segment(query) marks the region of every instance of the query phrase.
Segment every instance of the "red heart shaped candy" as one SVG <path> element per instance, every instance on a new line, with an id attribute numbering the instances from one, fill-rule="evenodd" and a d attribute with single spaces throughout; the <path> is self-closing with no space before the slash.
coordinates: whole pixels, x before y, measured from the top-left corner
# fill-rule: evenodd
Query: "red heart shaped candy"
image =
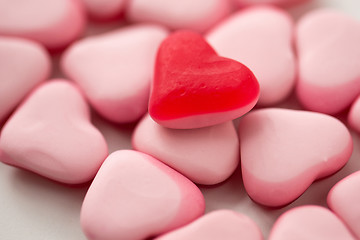
<path id="1" fill-rule="evenodd" d="M 194 32 L 182 30 L 172 34 L 166 39 L 162 43 L 159 48 L 156 61 L 154 78 L 150 97 L 149 108 L 149 113 L 154 120 L 165 127 L 183 129 L 198 128 L 217 124 L 234 119 L 241 116 L 251 110 L 257 102 L 259 95 L 259 85 L 253 73 L 244 65 L 234 60 L 218 56 L 212 47 L 206 42 L 202 36 Z"/>

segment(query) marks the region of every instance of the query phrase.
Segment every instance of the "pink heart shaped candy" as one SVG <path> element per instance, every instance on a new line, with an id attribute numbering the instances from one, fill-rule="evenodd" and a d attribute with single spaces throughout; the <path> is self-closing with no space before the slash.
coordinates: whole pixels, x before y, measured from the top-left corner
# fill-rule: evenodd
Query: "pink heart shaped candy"
<path id="1" fill-rule="evenodd" d="M 49 76 L 51 68 L 50 58 L 45 49 L 40 45 L 31 41 L 23 39 L 10 37 L 0 37 L 0 118 L 0 122 L 15 108 L 28 92 Z"/>
<path id="2" fill-rule="evenodd" d="M 136 240 L 146 239 L 166 232 L 182 226 L 194 220 L 203 214 L 205 206 L 204 199 L 199 189 L 193 183 L 177 172 L 154 158 L 146 154 L 130 150 L 120 150 L 111 154 L 104 162 L 88 191 L 84 200 L 81 212 L 81 224 L 84 231 L 89 240 L 125 240 L 129 239 Z"/>
<path id="3" fill-rule="evenodd" d="M 341 218 L 358 239 L 360 239 L 360 204 L 359 206 L 360 198 L 360 171 L 357 171 L 338 182 L 330 191 L 328 195 L 327 202 L 331 210 Z"/>
<path id="4" fill-rule="evenodd" d="M 72 84 L 64 80 L 53 80 L 40 86 L 27 98 L 6 123 L 1 132 L 0 139 L 0 160 L 7 164 L 23 168 L 34 172 L 53 180 L 69 184 L 77 184 L 89 181 L 93 178 L 103 161 L 107 155 L 107 145 L 101 133 L 91 124 L 89 109 L 79 90 Z"/>
<path id="5" fill-rule="evenodd" d="M 288 13 L 280 9 L 267 6 L 252 7 L 234 14 L 213 29 L 206 35 L 209 42 L 220 55 L 234 59 L 244 64 L 251 69 L 259 82 L 261 91 L 258 103 L 262 105 L 271 105 L 285 99 L 293 89 L 295 82 L 296 67 L 295 58 L 292 45 L 293 43 L 293 21 Z"/>
<path id="6" fill-rule="evenodd" d="M 61 61 L 62 68 L 69 78 L 75 81 L 84 92 L 92 105 L 102 116 L 112 121 L 120 123 L 135 121 L 141 117 L 147 110 L 150 87 L 150 82 L 153 76 L 153 68 L 157 49 L 163 39 L 167 36 L 167 32 L 164 28 L 154 25 L 139 25 L 128 27 L 98 36 L 89 37 L 79 41 L 70 47 L 64 54 Z"/>
<path id="7" fill-rule="evenodd" d="M 360 22 L 342 13 L 327 9 L 323 10 L 316 10 L 307 14 L 298 22 L 296 34 L 298 55 L 299 59 L 299 77 L 297 85 L 297 94 L 300 101 L 307 109 L 330 114 L 336 114 L 343 110 L 351 104 L 360 93 Z"/>
<path id="8" fill-rule="evenodd" d="M 209 213 L 189 224 L 183 227 L 161 236 L 154 240 L 206 240 L 220 240 L 218 239 L 235 240 L 243 239 L 250 240 L 263 240 L 262 234 L 258 226 L 251 219 L 244 215 L 233 211 L 227 210 L 217 210 Z"/>
<path id="9" fill-rule="evenodd" d="M 148 154 L 158 159 L 183 174 L 191 180 L 200 184 L 215 184 L 223 181 L 229 177 L 237 167 L 239 160 L 239 146 L 238 137 L 232 121 L 213 126 L 195 129 L 171 129 L 163 127 L 158 124 L 147 115 L 138 125 L 133 134 L 132 141 L 134 149 Z"/>
<path id="10" fill-rule="evenodd" d="M 31 39 L 39 42 L 49 49 L 58 49 L 67 45 L 81 34 L 85 24 L 85 16 L 81 5 L 78 0 L 32 0 L 10 1 L 0 1 L 0 35 L 17 36 Z"/>
<path id="11" fill-rule="evenodd" d="M 357 240 L 351 234 L 342 221 L 334 214 L 329 210 L 323 207 L 311 205 L 310 205 L 293 208 L 281 215 L 275 223 L 270 233 L 269 240 L 304 240 L 315 239 L 338 240 Z"/>
<path id="12" fill-rule="evenodd" d="M 246 191 L 253 200 L 263 205 L 275 207 L 284 205 L 293 201 L 298 197 L 317 179 L 333 174 L 346 164 L 352 154 L 353 144 L 351 135 L 345 126 L 337 119 L 324 114 L 311 112 L 282 109 L 273 109 L 269 108 L 251 112 L 241 119 L 239 127 L 241 156 L 242 175 Z"/>

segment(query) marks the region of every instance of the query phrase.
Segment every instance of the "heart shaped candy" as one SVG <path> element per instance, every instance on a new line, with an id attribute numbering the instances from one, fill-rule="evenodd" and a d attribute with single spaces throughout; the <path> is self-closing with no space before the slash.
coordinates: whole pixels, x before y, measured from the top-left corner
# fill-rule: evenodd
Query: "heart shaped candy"
<path id="1" fill-rule="evenodd" d="M 360 198 L 360 170 L 343 179 L 335 185 L 333 187 L 330 191 L 328 195 L 327 202 L 331 210 L 341 218 L 358 239 L 360 239 L 360 204 L 359 206 Z"/>
<path id="2" fill-rule="evenodd" d="M 194 220 L 203 214 L 205 206 L 204 199 L 199 189 L 193 183 L 177 172 L 154 158 L 146 154 L 130 150 L 121 150 L 113 153 L 107 158 L 98 173 L 88 191 L 84 200 L 81 212 L 81 224 L 83 229 L 89 240 L 141 240 L 158 235 L 182 226 Z"/>
<path id="3" fill-rule="evenodd" d="M 295 82 L 295 58 L 292 45 L 293 35 L 293 21 L 288 13 L 280 9 L 267 6 L 252 7 L 234 14 L 210 31 L 206 37 L 209 42 L 220 55 L 242 62 L 252 70 L 260 84 L 261 88 L 260 98 L 258 104 L 265 105 L 269 105 L 277 103 L 287 97 L 293 89 Z"/>
<path id="4" fill-rule="evenodd" d="M 218 211 L 211 212 L 196 220 L 190 224 L 164 235 L 157 238 L 154 240 L 206 240 L 217 240 L 221 239 L 232 240 L 246 239 L 247 240 L 262 240 L 263 238 L 260 230 L 256 223 L 246 216 L 236 212 L 228 210 L 216 210 Z"/>
<path id="5" fill-rule="evenodd" d="M 327 10 L 316 10 L 306 15 L 299 21 L 296 32 L 299 61 L 299 77 L 297 85 L 297 95 L 302 104 L 308 109 L 329 114 L 335 114 L 343 110 L 351 104 L 360 93 L 360 22 L 359 22 L 340 12 L 326 9 Z"/>
<path id="6" fill-rule="evenodd" d="M 231 12 L 231 3 L 227 0 L 195 0 L 197 1 L 189 0 L 154 0 L 150 1 L 146 0 L 133 0 L 128 2 L 127 11 L 126 9 L 127 16 L 131 21 L 140 22 L 154 22 L 168 27 L 172 29 L 187 29 L 202 32 L 208 29 Z"/>
<path id="7" fill-rule="evenodd" d="M 33 88 L 48 77 L 50 73 L 51 67 L 50 59 L 45 49 L 40 45 L 31 41 L 23 39 L 10 37 L 0 37 L 0 115 L 0 122 L 6 117 L 25 96 Z"/>
<path id="8" fill-rule="evenodd" d="M 237 167 L 239 160 L 239 146 L 238 137 L 232 121 L 217 125 L 198 129 L 171 129 L 162 127 L 155 122 L 147 115 L 138 125 L 133 133 L 132 142 L 134 149 L 148 154 L 158 159 L 183 174 L 191 180 L 199 184 L 215 184 L 223 181 L 229 177 Z"/>
<path id="9" fill-rule="evenodd" d="M 153 75 L 153 67 L 155 59 L 156 51 L 160 43 L 166 36 L 167 32 L 164 28 L 154 25 L 138 25 L 125 28 L 99 36 L 89 37 L 79 41 L 70 47 L 64 54 L 61 61 L 61 65 L 64 72 L 79 85 L 95 109 L 104 117 L 112 121 L 120 123 L 135 121 L 141 117 L 145 113 L 147 109 L 150 87 L 150 81 Z"/>
<path id="10" fill-rule="evenodd" d="M 213 125 L 231 120 L 241 116 L 253 108 L 258 99 L 259 93 L 259 85 L 253 73 L 244 65 L 236 61 L 218 56 L 208 43 L 204 40 L 202 36 L 193 32 L 184 30 L 175 32 L 163 41 L 158 51 L 155 67 L 155 72 L 149 104 L 149 113 L 154 120 L 161 125 L 171 128 L 186 129 L 203 127 Z"/>
<path id="11" fill-rule="evenodd" d="M 315 239 L 338 240 L 357 240 L 351 234 L 342 221 L 334 214 L 329 210 L 323 207 L 310 205 L 297 207 L 283 213 L 275 223 L 270 233 L 269 240 L 304 240 Z"/>
<path id="12" fill-rule="evenodd" d="M 78 184 L 91 180 L 95 175 L 100 166 L 107 155 L 107 145 L 102 135 L 90 122 L 90 115 L 88 107 L 79 90 L 72 84 L 67 81 L 61 80 L 55 80 L 46 83 L 37 88 L 19 108 L 15 112 L 3 127 L 0 137 L 0 160 L 7 164 L 20 167 L 34 172 L 51 179 L 68 184 Z"/>
<path id="13" fill-rule="evenodd" d="M 353 147 L 352 138 L 346 127 L 337 119 L 324 114 L 302 111 L 279 109 L 264 109 L 251 112 L 241 119 L 239 127 L 241 156 L 242 175 L 246 191 L 253 200 L 263 205 L 275 207 L 290 203 L 298 197 L 316 180 L 334 173 L 344 166 L 351 156 Z"/>
<path id="14" fill-rule="evenodd" d="M 5 35 L 22 37 L 31 39 L 39 42 L 48 48 L 53 49 L 62 48 L 78 37 L 81 33 L 85 24 L 85 17 L 80 3 L 76 0 L 31 0 L 9 1 L 0 1 L 0 35 Z"/>

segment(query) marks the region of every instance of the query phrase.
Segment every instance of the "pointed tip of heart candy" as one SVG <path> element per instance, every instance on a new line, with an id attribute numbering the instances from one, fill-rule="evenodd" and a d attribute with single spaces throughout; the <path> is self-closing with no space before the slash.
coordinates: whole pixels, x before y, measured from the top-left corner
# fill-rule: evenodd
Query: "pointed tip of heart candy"
<path id="1" fill-rule="evenodd" d="M 169 35 L 161 44 L 158 51 L 155 66 L 155 71 L 149 103 L 149 113 L 156 122 L 165 127 L 181 129 L 187 129 L 204 127 L 213 125 L 232 120 L 241 116 L 249 111 L 254 107 L 258 100 L 260 92 L 260 86 L 254 74 L 244 65 L 234 60 L 218 56 L 214 49 L 210 46 L 200 34 L 186 30 L 181 30 Z"/>

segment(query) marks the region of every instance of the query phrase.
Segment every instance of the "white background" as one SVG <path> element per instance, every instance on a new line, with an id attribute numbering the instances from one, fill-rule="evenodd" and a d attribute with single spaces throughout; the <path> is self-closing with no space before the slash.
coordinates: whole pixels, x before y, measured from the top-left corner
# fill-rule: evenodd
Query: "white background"
<path id="1" fill-rule="evenodd" d="M 82 202 L 89 185 L 78 187 L 68 187 L 43 178 L 32 173 L 10 167 L 0 163 L 0 240 L 7 240 L 66 240 L 77 240 L 86 239 L 81 230 L 79 222 L 79 215 Z M 206 211 L 224 208 L 234 209 L 251 217 L 262 229 L 264 236 L 267 236 L 273 223 L 280 214 L 292 207 L 307 204 L 313 204 L 326 206 L 326 197 L 329 190 L 336 182 L 353 172 L 360 170 L 360 139 L 357 133 L 352 132 L 354 143 L 354 152 L 349 162 L 341 171 L 330 177 L 316 182 L 297 200 L 284 208 L 278 209 L 271 209 L 260 206 L 250 200 L 244 190 L 239 169 L 225 183 L 210 187 L 200 187 L 206 199 Z M 109 144 L 110 151 L 131 148 L 130 137 L 135 124 L 117 126 L 110 124 L 95 115 L 93 121 L 103 132 Z M 348 13 L 360 19 L 360 0 L 316 0 L 311 3 L 290 10 L 296 19 L 305 12 L 317 7 L 328 7 L 335 8 Z M 292 96 L 284 103 L 280 107 L 300 108 Z M 104 27 L 92 26 L 91 34 L 104 31 Z M 105 29 L 117 27 L 115 24 L 105 26 Z M 53 76 L 59 76 L 59 72 L 55 70 Z"/>

